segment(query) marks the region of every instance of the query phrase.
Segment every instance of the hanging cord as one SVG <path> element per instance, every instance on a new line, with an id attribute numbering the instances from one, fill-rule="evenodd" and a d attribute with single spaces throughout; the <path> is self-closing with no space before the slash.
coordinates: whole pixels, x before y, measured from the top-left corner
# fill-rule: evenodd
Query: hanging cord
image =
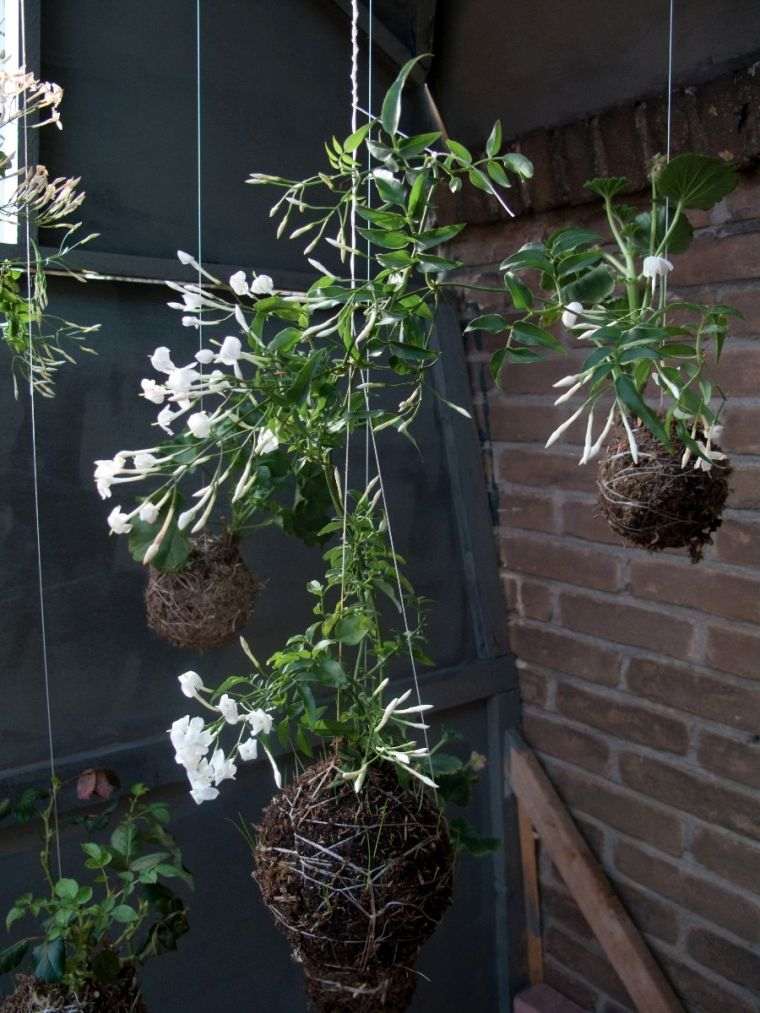
<path id="1" fill-rule="evenodd" d="M 55 779 L 56 771 L 48 654 L 41 531 L 38 459 L 33 346 L 33 288 L 30 217 L 28 206 L 24 214 L 24 234 L 27 286 L 30 420 L 36 544 L 41 645 L 44 680 L 45 699 L 51 781 Z M 62 865 L 57 793 L 53 790 L 53 819 L 58 879 L 62 878 Z M 27 60 L 25 0 L 20 0 L 19 8 L 21 53 L 21 66 L 26 69 Z M 28 121 L 26 113 L 27 92 L 24 90 L 24 114 L 21 118 L 24 171 L 28 170 L 29 160 Z"/>
<path id="2" fill-rule="evenodd" d="M 674 31 L 674 10 L 675 0 L 668 0 L 668 34 L 667 57 L 667 100 L 666 123 L 666 163 L 670 161 L 671 155 L 672 121 L 673 91 L 673 53 Z M 663 309 L 666 304 L 668 284 L 667 271 L 662 278 L 661 297 L 663 301 Z M 665 198 L 664 233 L 666 235 L 669 225 L 670 207 L 669 198 Z M 667 245 L 663 250 L 663 255 L 667 257 Z"/>
<path id="3" fill-rule="evenodd" d="M 367 107 L 370 111 L 373 107 L 373 35 L 374 25 L 373 0 L 369 0 L 368 7 L 367 56 Z M 365 426 L 365 488 L 369 485 L 370 477 L 370 419 L 368 414 Z M 372 202 L 372 181 L 371 176 L 372 156 L 368 146 L 367 149 L 367 172 L 366 197 L 368 208 Z M 372 261 L 371 256 L 372 244 L 369 237 L 366 242 L 367 259 L 366 272 L 366 278 L 368 285 L 371 280 Z M 362 373 L 362 380 L 366 391 L 369 380 L 369 369 L 364 369 Z M 366 399 L 368 409 L 369 394 Z"/>
<path id="4" fill-rule="evenodd" d="M 196 191 L 197 213 L 197 244 L 198 286 L 202 297 L 203 291 L 203 276 L 202 272 L 203 256 L 203 207 L 202 146 L 202 92 L 201 69 L 201 0 L 196 0 L 196 133 L 197 187 Z M 199 351 L 203 350 L 203 330 L 202 325 L 198 330 Z M 201 305 L 198 317 L 201 324 L 203 320 L 203 306 Z M 204 370 L 203 364 L 199 362 L 197 367 L 202 377 Z M 200 403 L 200 410 L 204 411 L 204 398 L 201 394 Z"/>

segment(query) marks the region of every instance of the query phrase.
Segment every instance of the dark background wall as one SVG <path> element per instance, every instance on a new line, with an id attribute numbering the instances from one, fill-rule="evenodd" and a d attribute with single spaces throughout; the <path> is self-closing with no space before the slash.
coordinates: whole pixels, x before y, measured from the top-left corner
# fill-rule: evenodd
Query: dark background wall
<path id="1" fill-rule="evenodd" d="M 89 196 L 82 213 L 88 229 L 100 233 L 81 262 L 110 275 L 135 279 L 78 283 L 51 277 L 52 308 L 68 318 L 103 324 L 97 354 L 61 371 L 56 400 L 38 403 L 41 512 L 55 750 L 62 775 L 94 764 L 114 767 L 126 784 L 138 777 L 177 802 L 176 830 L 199 885 L 191 901 L 192 931 L 176 953 L 146 971 L 146 993 L 151 1010 L 206 1013 L 239 1008 L 291 1012 L 304 1008 L 300 976 L 250 880 L 250 855 L 231 821 L 255 818 L 274 790 L 267 765 L 251 765 L 218 803 L 198 808 L 189 800 L 164 730 L 188 708 L 175 677 L 190 666 L 214 679 L 247 668 L 237 647 L 200 657 L 165 646 L 146 631 L 142 600 L 144 573 L 128 556 L 124 539 L 109 538 L 104 517 L 120 496 L 103 504 L 92 486 L 93 459 L 151 444 L 153 409 L 136 395 L 152 348 L 165 343 L 189 360 L 198 340 L 164 304 L 172 295 L 157 281 L 184 276 L 175 259 L 176 248 L 195 250 L 195 4 L 188 0 L 44 0 L 38 13 L 41 75 L 64 85 L 64 133 L 42 132 L 40 157 L 55 174 L 81 174 Z M 474 748 L 489 755 L 490 766 L 472 806 L 472 821 L 505 841 L 495 858 L 462 864 L 454 909 L 424 955 L 416 1009 L 442 1008 L 448 1001 L 495 1013 L 507 1000 L 510 948 L 508 863 L 515 860 L 500 777 L 501 731 L 516 718 L 513 672 L 490 616 L 498 609 L 497 580 L 472 427 L 458 417 L 445 417 L 431 401 L 417 429 L 423 456 L 398 438 L 381 441 L 396 537 L 418 591 L 431 600 L 430 643 L 437 667 L 425 676 L 423 691 L 445 722 L 463 728 L 462 753 Z M 337 5 L 309 0 L 203 4 L 203 173 L 205 260 L 221 273 L 250 267 L 273 274 L 277 285 L 305 285 L 298 245 L 275 241 L 266 195 L 242 182 L 253 169 L 301 176 L 321 167 L 323 139 L 349 133 L 349 21 Z M 0 516 L 4 617 L 0 646 L 0 795 L 47 778 L 47 741 L 40 642 L 27 398 L 13 401 L 8 375 L 0 379 L 0 473 L 5 491 Z M 268 530 L 250 539 L 244 551 L 252 568 L 268 582 L 246 634 L 262 658 L 308 622 L 305 582 L 320 572 L 319 554 Z M 0 833 L 0 910 L 35 883 L 35 839 L 19 832 Z M 448 352 L 435 384 L 456 399 L 469 397 L 458 333 L 450 315 L 439 337 Z M 395 69 L 380 58 L 375 67 L 375 93 L 382 93 Z M 63 868 L 71 872 L 79 843 L 66 838 Z"/>

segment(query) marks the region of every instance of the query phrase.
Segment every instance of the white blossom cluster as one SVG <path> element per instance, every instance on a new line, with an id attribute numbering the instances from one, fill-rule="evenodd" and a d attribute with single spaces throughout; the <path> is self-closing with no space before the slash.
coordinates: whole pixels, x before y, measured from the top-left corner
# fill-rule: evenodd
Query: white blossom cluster
<path id="1" fill-rule="evenodd" d="M 42 110 L 50 110 L 47 118 L 33 125 L 37 128 L 53 123 L 62 130 L 59 108 L 63 95 L 63 89 L 57 84 L 50 82 L 42 82 L 36 79 L 34 74 L 22 67 L 15 71 L 0 70 L 0 129 L 14 121 Z"/>
<path id="2" fill-rule="evenodd" d="M 235 468 L 243 465 L 230 501 L 234 504 L 245 495 L 254 479 L 252 470 L 255 458 L 276 451 L 280 441 L 271 429 L 251 427 L 237 418 L 233 395 L 247 393 L 240 363 L 254 361 L 237 335 L 226 335 L 216 349 L 200 348 L 188 365 L 176 365 L 167 346 L 158 346 L 148 359 L 160 378 L 142 378 L 140 396 L 160 408 L 155 423 L 168 436 L 174 436 L 173 427 L 184 415 L 187 432 L 198 441 L 196 458 L 188 464 L 185 448 L 172 450 L 156 446 L 134 451 L 122 450 L 111 459 L 95 461 L 94 481 L 101 498 L 109 499 L 114 484 L 140 482 L 151 476 L 167 478 L 155 493 L 128 513 L 116 505 L 108 515 L 108 525 L 114 534 L 129 534 L 135 517 L 148 524 L 156 523 L 175 486 L 187 471 L 218 457 L 215 453 L 215 429 L 225 420 L 237 421 L 238 454 L 224 468 L 219 462 L 211 481 L 193 493 L 194 504 L 177 516 L 177 528 L 197 533 L 207 524 L 221 488 Z M 183 312 L 182 324 L 200 328 L 234 318 L 245 334 L 249 326 L 239 305 L 232 306 L 200 285 L 168 282 L 170 287 L 182 295 L 182 302 L 172 302 L 168 305 Z M 250 284 L 241 270 L 229 278 L 230 288 L 237 294 L 261 296 L 272 292 L 272 279 L 265 275 L 254 276 Z M 174 518 L 173 506 L 142 560 L 147 566 L 157 555 Z M 177 252 L 181 263 L 198 268 L 214 283 L 218 283 L 188 253 Z M 202 405 L 208 396 L 222 399 L 210 413 Z M 184 464 L 174 462 L 182 454 Z"/>
<path id="3" fill-rule="evenodd" d="M 185 768 L 191 788 L 190 795 L 197 804 L 218 798 L 220 783 L 235 778 L 237 771 L 236 759 L 248 761 L 257 759 L 260 734 L 267 735 L 271 732 L 273 720 L 271 715 L 262 709 L 251 709 L 241 713 L 237 701 L 227 694 L 222 694 L 217 705 L 213 705 L 203 696 L 212 692 L 204 685 L 199 673 L 188 671 L 179 676 L 180 687 L 185 696 L 198 701 L 216 716 L 208 726 L 201 717 L 186 715 L 174 721 L 168 733 L 175 751 L 175 761 Z M 221 736 L 227 726 L 236 726 L 239 730 L 236 743 L 227 754 L 219 744 Z M 282 781 L 280 773 L 271 751 L 262 741 L 261 745 L 272 766 L 277 787 L 281 787 Z"/>
<path id="4" fill-rule="evenodd" d="M 11 209 L 14 215 L 21 209 L 34 213 L 35 223 L 41 227 L 66 227 L 72 224 L 65 221 L 84 201 L 86 194 L 76 190 L 81 177 L 60 177 L 50 180 L 47 168 L 43 164 L 21 170 L 21 179 L 7 206 L 4 210 Z"/>

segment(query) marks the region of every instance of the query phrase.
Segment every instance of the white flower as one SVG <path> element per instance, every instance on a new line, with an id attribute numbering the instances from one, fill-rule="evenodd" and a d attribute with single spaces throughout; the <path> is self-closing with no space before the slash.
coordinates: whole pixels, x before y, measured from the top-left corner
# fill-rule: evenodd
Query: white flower
<path id="1" fill-rule="evenodd" d="M 375 732 L 379 732 L 385 726 L 392 715 L 402 703 L 406 701 L 411 694 L 411 690 L 408 690 L 399 697 L 392 699 L 385 708 L 382 716 L 375 728 Z"/>
<path id="2" fill-rule="evenodd" d="M 199 266 L 196 260 L 188 253 L 179 249 L 177 252 L 177 257 L 181 264 L 188 266 L 192 266 L 197 269 Z"/>
<path id="3" fill-rule="evenodd" d="M 170 350 L 165 346 L 158 346 L 150 357 L 151 364 L 157 372 L 170 373 L 175 367 L 170 355 Z"/>
<path id="4" fill-rule="evenodd" d="M 218 785 L 224 781 L 230 779 L 234 779 L 237 771 L 234 761 L 226 756 L 222 749 L 216 749 L 212 756 L 209 764 L 214 785 Z"/>
<path id="5" fill-rule="evenodd" d="M 146 472 L 150 470 L 158 463 L 158 459 L 150 452 L 146 451 L 139 451 L 134 454 L 134 466 L 137 471 L 142 472 Z"/>
<path id="6" fill-rule="evenodd" d="M 578 315 L 584 311 L 581 302 L 573 301 L 568 304 L 562 314 L 561 319 L 562 325 L 566 328 L 571 328 L 576 324 Z"/>
<path id="7" fill-rule="evenodd" d="M 584 331 L 578 335 L 578 341 L 583 340 L 591 338 L 600 328 L 600 325 L 594 325 Z"/>
<path id="8" fill-rule="evenodd" d="M 197 698 L 200 691 L 206 688 L 199 674 L 193 671 L 187 671 L 179 676 L 178 679 L 182 693 L 189 698 Z"/>
<path id="9" fill-rule="evenodd" d="M 260 734 L 270 734 L 273 724 L 273 720 L 272 716 L 262 709 L 257 709 L 249 712 L 246 716 L 246 719 L 249 723 L 251 727 L 251 733 L 254 737 Z"/>
<path id="10" fill-rule="evenodd" d="M 705 429 L 704 435 L 708 442 L 717 441 L 721 439 L 724 430 L 724 426 L 718 423 L 707 426 Z"/>
<path id="11" fill-rule="evenodd" d="M 172 435 L 171 424 L 180 413 L 172 410 L 170 406 L 166 405 L 157 416 L 157 423 L 167 434 Z"/>
<path id="12" fill-rule="evenodd" d="M 276 450 L 279 445 L 279 441 L 277 437 L 271 430 L 265 428 L 259 431 L 254 448 L 254 454 L 267 454 Z"/>
<path id="13" fill-rule="evenodd" d="M 653 293 L 655 290 L 658 278 L 666 277 L 669 272 L 673 270 L 673 264 L 665 258 L 657 256 L 648 256 L 643 259 L 642 273 L 645 278 L 651 279 Z"/>
<path id="14" fill-rule="evenodd" d="M 153 403 L 158 405 L 162 404 L 166 396 L 166 389 L 161 385 L 152 379 L 141 379 L 142 392 L 141 396 Z"/>
<path id="15" fill-rule="evenodd" d="M 560 405 L 568 400 L 582 387 L 585 382 L 586 381 L 582 380 L 577 382 L 555 400 L 554 405 Z"/>
<path id="16" fill-rule="evenodd" d="M 236 700 L 225 693 L 221 697 L 217 708 L 224 718 L 225 721 L 230 724 L 237 724 L 242 719 L 238 711 L 238 705 Z"/>
<path id="17" fill-rule="evenodd" d="M 171 391 L 176 400 L 185 400 L 187 396 L 191 391 L 194 382 L 200 379 L 200 374 L 190 366 L 186 366 L 172 370 L 167 379 L 166 384 L 167 389 Z"/>
<path id="18" fill-rule="evenodd" d="M 208 415 L 204 410 L 190 415 L 187 420 L 187 425 L 192 435 L 199 439 L 205 439 L 209 436 L 211 428 L 211 422 Z"/>
<path id="19" fill-rule="evenodd" d="M 704 444 L 699 441 L 697 441 L 700 450 L 706 457 L 697 457 L 694 463 L 695 470 L 701 470 L 707 473 L 711 471 L 714 461 L 721 461 L 726 459 L 727 455 L 719 451 L 712 450 L 708 444 Z"/>
<path id="20" fill-rule="evenodd" d="M 194 801 L 199 805 L 206 801 L 211 801 L 216 799 L 219 795 L 219 789 L 210 785 L 203 784 L 192 788 L 190 794 Z"/>
<path id="21" fill-rule="evenodd" d="M 102 499 L 106 499 L 111 497 L 111 487 L 117 475 L 122 471 L 125 461 L 123 455 L 116 455 L 113 459 L 103 460 L 97 460 L 94 475 L 97 489 Z"/>
<path id="22" fill-rule="evenodd" d="M 213 740 L 213 734 L 206 729 L 202 718 L 187 715 L 173 722 L 170 731 L 170 739 L 175 750 L 175 761 L 195 773 Z"/>
<path id="23" fill-rule="evenodd" d="M 248 739 L 240 743 L 238 747 L 238 751 L 240 758 L 244 761 L 249 761 L 256 760 L 258 755 L 258 742 L 255 737 L 251 737 Z"/>
<path id="24" fill-rule="evenodd" d="M 392 172 L 387 169 L 381 168 L 377 168 L 372 171 L 372 176 L 376 179 L 389 183 L 395 183 L 396 179 Z"/>
<path id="25" fill-rule="evenodd" d="M 229 284 L 235 294 L 239 296 L 243 296 L 247 295 L 249 291 L 248 284 L 246 280 L 246 276 L 244 271 L 240 270 L 229 277 Z"/>
<path id="26" fill-rule="evenodd" d="M 159 514 L 159 508 L 154 504 L 148 501 L 141 505 L 138 512 L 139 519 L 143 522 L 149 524 L 154 524 L 158 518 Z"/>
<path id="27" fill-rule="evenodd" d="M 194 358 L 200 363 L 206 365 L 214 361 L 214 352 L 209 349 L 200 349 L 197 353 L 196 351 Z"/>
<path id="28" fill-rule="evenodd" d="M 391 272 L 387 279 L 387 284 L 397 289 L 402 287 L 405 281 L 405 272 Z"/>
<path id="29" fill-rule="evenodd" d="M 254 278 L 251 284 L 250 290 L 252 294 L 261 296 L 272 294 L 274 286 L 273 285 L 273 280 L 269 275 L 262 274 Z"/>
<path id="30" fill-rule="evenodd" d="M 585 405 L 583 405 L 571 416 L 556 429 L 552 433 L 547 440 L 545 446 L 547 448 L 553 445 L 576 420 L 581 414 L 584 411 Z"/>
<path id="31" fill-rule="evenodd" d="M 183 327 L 187 327 L 199 329 L 201 326 L 201 322 L 199 318 L 195 316 L 186 315 L 181 318 L 181 323 Z"/>
<path id="32" fill-rule="evenodd" d="M 112 532 L 116 534 L 124 534 L 128 533 L 132 530 L 132 526 L 128 520 L 129 515 L 122 512 L 120 507 L 116 506 L 110 513 L 107 518 L 108 524 Z"/>
<path id="33" fill-rule="evenodd" d="M 230 366 L 236 365 L 241 356 L 242 346 L 240 339 L 234 336 L 226 336 L 224 339 L 219 351 L 216 356 L 216 361 L 225 365 Z"/>

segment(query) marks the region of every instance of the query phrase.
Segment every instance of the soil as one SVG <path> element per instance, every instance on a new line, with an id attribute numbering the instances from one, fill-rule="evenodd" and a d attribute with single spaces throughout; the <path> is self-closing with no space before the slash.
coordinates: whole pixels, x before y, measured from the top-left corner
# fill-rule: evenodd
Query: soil
<path id="1" fill-rule="evenodd" d="M 30 975 L 17 975 L 15 992 L 9 997 L 0 1001 L 0 1013 L 147 1013 L 133 970 L 127 969 L 116 982 L 105 985 L 90 983 L 75 995 L 59 985 L 42 983 Z"/>
<path id="2" fill-rule="evenodd" d="M 364 786 L 358 797 L 351 784 L 339 778 L 336 759 L 327 759 L 313 765 L 273 799 L 265 811 L 258 832 L 254 873 L 265 902 L 292 945 L 294 959 L 303 966 L 312 1007 L 319 1013 L 401 1013 L 408 1008 L 418 980 L 414 967 L 420 950 L 451 903 L 453 854 L 444 817 L 432 793 L 416 786 L 401 786 L 393 766 L 386 763 L 371 767 Z"/>

